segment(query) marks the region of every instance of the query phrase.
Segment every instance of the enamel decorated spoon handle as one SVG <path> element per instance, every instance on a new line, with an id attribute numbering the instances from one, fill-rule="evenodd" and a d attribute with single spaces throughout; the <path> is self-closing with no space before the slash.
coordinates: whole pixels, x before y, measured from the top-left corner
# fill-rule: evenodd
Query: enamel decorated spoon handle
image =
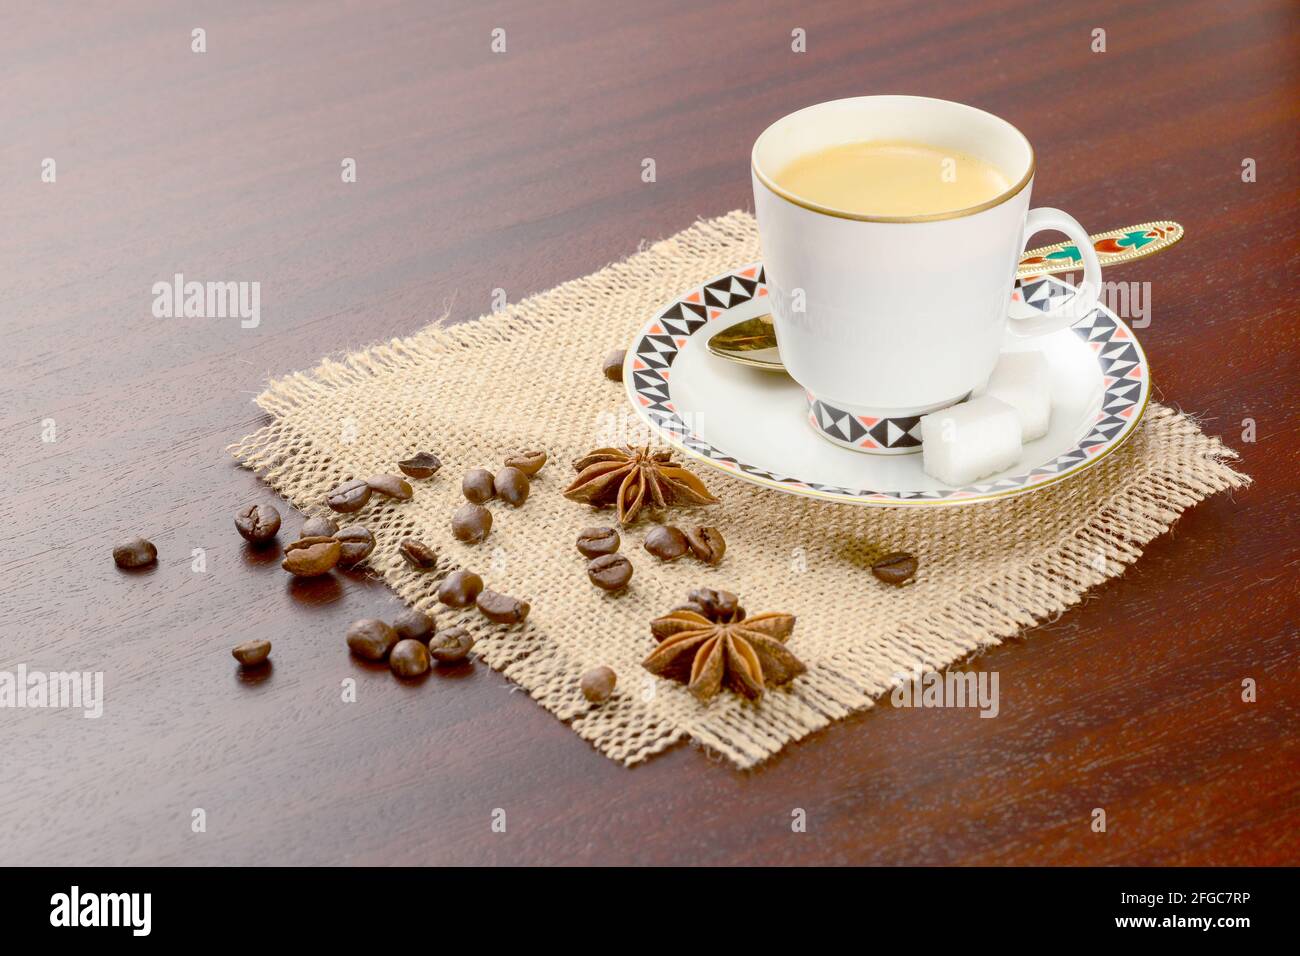
<path id="1" fill-rule="evenodd" d="M 1183 237 L 1184 229 L 1179 223 L 1171 221 L 1154 221 L 1092 235 L 1093 246 L 1102 268 L 1146 257 L 1170 247 Z M 1078 248 L 1071 242 L 1067 241 L 1024 252 L 1017 270 L 1017 278 L 1024 279 L 1042 275 L 1078 271 L 1083 267 Z"/>

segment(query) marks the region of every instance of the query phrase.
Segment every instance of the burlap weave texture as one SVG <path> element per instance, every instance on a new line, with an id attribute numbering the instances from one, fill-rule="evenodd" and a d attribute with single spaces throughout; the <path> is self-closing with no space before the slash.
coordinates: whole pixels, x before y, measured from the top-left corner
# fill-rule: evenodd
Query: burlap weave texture
<path id="1" fill-rule="evenodd" d="M 478 636 L 476 652 L 609 757 L 632 765 L 687 737 L 748 768 L 803 736 L 870 704 L 903 675 L 942 667 L 1076 604 L 1087 590 L 1121 571 L 1184 510 L 1210 494 L 1248 483 L 1227 464 L 1236 455 L 1186 417 L 1153 402 L 1131 440 L 1090 470 L 1027 496 L 958 508 L 878 510 L 798 498 L 692 466 L 724 503 L 679 514 L 682 524 L 699 518 L 724 529 L 729 552 L 717 569 L 689 559 L 661 565 L 640 548 L 647 521 L 625 532 L 623 549 L 637 568 L 629 592 L 611 597 L 592 587 L 573 541 L 581 528 L 610 520 L 560 496 L 573 474 L 568 462 L 589 449 L 630 435 L 623 389 L 599 376 L 601 359 L 610 348 L 625 346 L 653 311 L 687 288 L 760 256 L 754 219 L 742 211 L 696 225 L 626 260 L 465 325 L 430 325 L 417 333 L 275 381 L 256 399 L 272 421 L 230 449 L 297 508 L 317 515 L 327 491 L 343 480 L 395 469 L 395 461 L 421 449 L 440 454 L 444 468 L 405 504 L 377 498 L 355 517 L 379 538 L 370 564 L 408 603 L 436 611 L 440 627 L 461 622 Z M 638 664 L 654 645 L 647 624 L 698 585 L 737 591 L 750 612 L 786 610 L 799 618 L 789 646 L 809 666 L 808 674 L 752 705 L 725 692 L 705 707 L 678 685 L 651 678 Z M 451 538 L 449 516 L 461 502 L 460 477 L 471 466 L 498 467 L 508 452 L 543 447 L 552 455 L 522 509 L 493 502 L 494 527 L 486 543 L 470 547 Z M 524 627 L 505 630 L 473 612 L 453 612 L 436 604 L 436 581 L 456 566 L 477 570 L 493 588 L 530 600 L 533 610 Z M 918 555 L 922 571 L 902 590 L 879 585 L 866 569 L 875 557 L 900 548 Z M 586 704 L 577 687 L 582 672 L 606 663 L 620 675 L 616 696 L 599 708 Z M 435 544 L 442 556 L 438 572 L 423 575 L 404 566 L 395 547 L 407 535 Z"/>

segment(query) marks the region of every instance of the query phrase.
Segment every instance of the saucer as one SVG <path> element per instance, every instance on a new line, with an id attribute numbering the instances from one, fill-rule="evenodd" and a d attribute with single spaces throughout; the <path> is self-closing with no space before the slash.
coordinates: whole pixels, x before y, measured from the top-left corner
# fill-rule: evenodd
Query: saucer
<path id="1" fill-rule="evenodd" d="M 706 342 L 716 332 L 770 311 L 762 264 L 749 264 L 687 291 L 658 311 L 636 336 L 625 358 L 624 384 L 634 410 L 658 438 L 703 465 L 790 494 L 870 506 L 953 506 L 1019 495 L 1060 481 L 1087 469 L 1120 446 L 1134 431 L 1149 399 L 1150 377 L 1146 357 L 1131 328 L 1101 304 L 1069 329 L 1027 340 L 1007 335 L 1003 351 L 1042 351 L 1051 373 L 1052 423 L 1047 435 L 1026 444 L 1018 465 L 967 486 L 950 487 L 923 472 L 921 454 L 865 455 L 849 446 L 864 442 L 912 441 L 897 434 L 886 425 L 811 405 L 811 397 L 788 376 L 732 362 L 709 353 Z M 1049 276 L 1017 284 L 1012 296 L 1015 308 L 1046 310 L 1074 295 L 1074 287 Z"/>

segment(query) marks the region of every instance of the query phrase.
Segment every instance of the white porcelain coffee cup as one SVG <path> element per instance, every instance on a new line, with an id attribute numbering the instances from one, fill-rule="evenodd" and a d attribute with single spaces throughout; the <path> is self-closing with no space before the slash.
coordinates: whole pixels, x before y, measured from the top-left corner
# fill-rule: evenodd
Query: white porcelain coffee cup
<path id="1" fill-rule="evenodd" d="M 1087 233 L 1074 218 L 1055 208 L 1028 209 L 1036 160 L 1026 137 L 1011 124 L 983 110 L 939 99 L 890 95 L 842 99 L 808 107 L 777 120 L 759 136 L 752 150 L 752 176 L 764 264 L 782 362 L 808 394 L 812 422 L 823 435 L 845 446 L 872 453 L 895 454 L 919 451 L 919 416 L 962 400 L 991 374 L 1007 331 L 1018 337 L 1057 333 L 1094 309 L 1101 286 L 1101 269 Z M 872 217 L 819 206 L 777 185 L 775 175 L 797 157 L 839 144 L 878 140 L 911 140 L 973 156 L 996 166 L 1013 185 L 1000 195 L 977 206 L 939 214 L 908 217 Z M 1044 229 L 1064 232 L 1083 255 L 1083 282 L 1076 295 L 1046 313 L 1012 300 L 1016 268 L 1028 238 Z"/>

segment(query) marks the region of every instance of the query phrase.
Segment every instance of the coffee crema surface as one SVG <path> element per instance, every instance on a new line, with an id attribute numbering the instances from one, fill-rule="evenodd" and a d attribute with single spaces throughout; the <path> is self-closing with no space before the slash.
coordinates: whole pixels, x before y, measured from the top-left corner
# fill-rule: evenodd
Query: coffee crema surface
<path id="1" fill-rule="evenodd" d="M 1012 183 L 996 166 L 969 154 L 912 141 L 888 140 L 838 144 L 800 156 L 774 175 L 777 185 L 805 202 L 855 215 L 890 217 L 926 216 L 958 211 L 981 205 L 1008 191 Z"/>

